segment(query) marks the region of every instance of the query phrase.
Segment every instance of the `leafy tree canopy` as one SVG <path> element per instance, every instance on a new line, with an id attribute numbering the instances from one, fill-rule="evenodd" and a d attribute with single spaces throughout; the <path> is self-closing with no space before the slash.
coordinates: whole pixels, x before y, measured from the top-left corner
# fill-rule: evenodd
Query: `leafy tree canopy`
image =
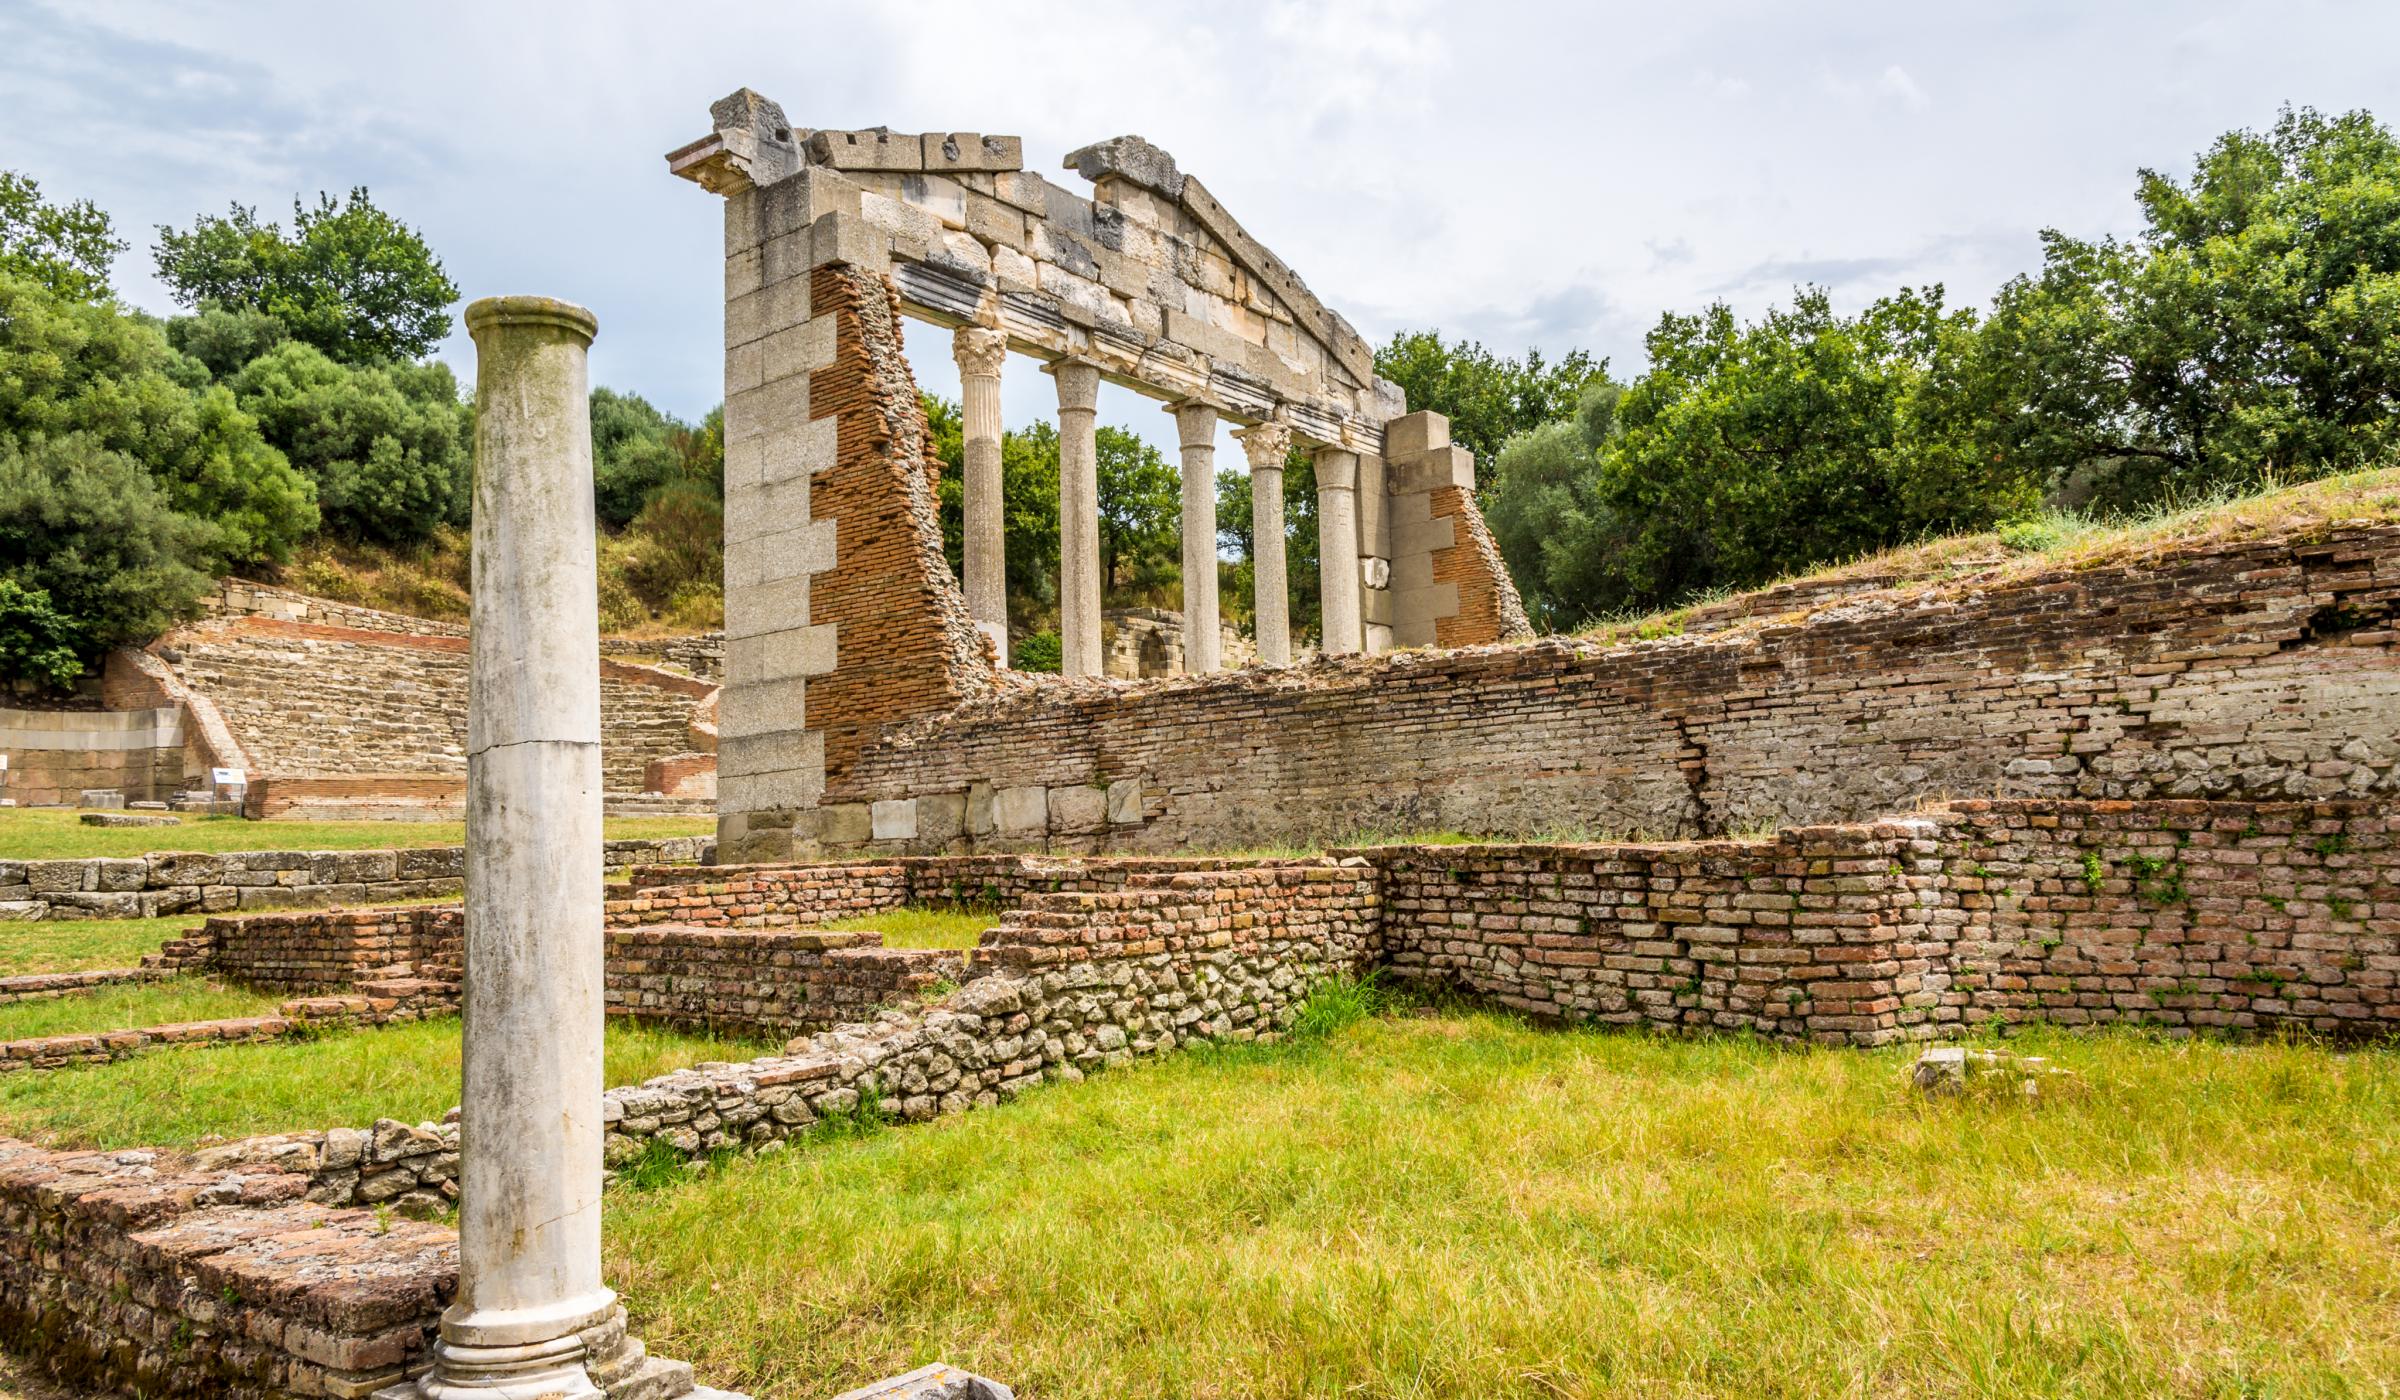
<path id="1" fill-rule="evenodd" d="M 1398 333 L 1375 353 L 1376 372 L 1405 390 L 1409 410 L 1439 411 L 1449 419 L 1453 442 L 1472 451 L 1480 462 L 1489 462 L 1509 437 L 1571 414 L 1585 384 L 1604 375 L 1608 364 L 1576 349 L 1555 363 L 1547 362 L 1539 349 L 1529 349 L 1521 359 L 1502 358 L 1472 340 L 1444 341 L 1438 329 Z"/>
<path id="2" fill-rule="evenodd" d="M 56 609 L 45 589 L 25 587 L 13 578 L 0 577 L 0 679 L 30 679 L 47 686 L 66 688 L 84 669 L 76 650 L 82 633 L 73 620 Z"/>
<path id="3" fill-rule="evenodd" d="M 2004 286 L 1979 346 L 1977 371 L 1995 408 L 1976 425 L 1985 450 L 2019 459 L 2077 499 L 2122 508 L 2171 492 L 2316 476 L 2377 460 L 2400 440 L 2400 141 L 2365 111 L 2330 119 L 2311 109 L 2285 110 L 2270 132 L 2232 131 L 2199 157 L 2188 182 L 2145 169 L 2137 188 L 2146 228 L 2135 239 L 2089 241 L 2047 230 L 2043 269 Z"/>
<path id="4" fill-rule="evenodd" d="M 283 341 L 247 363 L 229 382 L 235 399 L 315 484 L 326 524 L 353 538 L 383 543 L 404 543 L 428 537 L 440 526 L 466 524 L 471 493 L 472 411 L 460 401 L 452 371 L 438 361 L 362 366 L 340 364 L 306 342 Z"/>
<path id="5" fill-rule="evenodd" d="M 311 486 L 263 436 L 258 425 L 199 364 L 176 352 L 155 324 L 106 305 L 63 299 L 35 282 L 0 277 L 0 434 L 27 443 L 76 435 L 143 468 L 169 507 L 204 523 L 212 568 L 288 558 L 291 547 L 317 527 L 319 516 Z M 63 608 L 70 595 L 53 593 Z"/>
<path id="6" fill-rule="evenodd" d="M 0 432 L 0 576 L 27 594 L 39 593 L 69 625 L 66 642 L 85 663 L 113 646 L 146 641 L 190 612 L 213 584 L 214 533 L 207 524 L 175 510 L 149 474 L 126 454 L 106 448 L 88 433 L 25 439 Z M 57 682 L 56 628 L 44 622 L 44 634 L 55 639 L 10 664 L 24 667 L 17 674 Z"/>
<path id="7" fill-rule="evenodd" d="M 460 294 L 421 235 L 372 203 L 365 187 L 357 187 L 340 203 L 323 193 L 313 208 L 295 199 L 292 231 L 258 219 L 255 209 L 234 203 L 226 216 L 197 218 L 187 231 L 161 225 L 155 255 L 159 274 L 181 305 L 262 312 L 285 325 L 293 336 L 347 365 L 426 356 L 451 329 L 448 309 Z"/>
<path id="8" fill-rule="evenodd" d="M 31 279 L 63 298 L 88 302 L 110 298 L 109 272 L 115 255 L 128 246 L 115 236 L 109 216 L 86 199 L 60 206 L 43 200 L 36 181 L 15 172 L 0 170 L 0 276 Z"/>
<path id="9" fill-rule="evenodd" d="M 697 482 L 721 497 L 723 466 L 721 409 L 713 411 L 697 428 L 657 408 L 641 397 L 601 387 L 593 389 L 590 403 L 597 513 L 605 524 L 622 527 L 632 522 L 654 495 L 674 482 Z"/>

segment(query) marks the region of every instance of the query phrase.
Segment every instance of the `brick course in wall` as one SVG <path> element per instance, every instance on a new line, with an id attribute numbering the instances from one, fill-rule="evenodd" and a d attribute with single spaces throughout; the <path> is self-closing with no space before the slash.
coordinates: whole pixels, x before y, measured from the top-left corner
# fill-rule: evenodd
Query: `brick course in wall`
<path id="1" fill-rule="evenodd" d="M 2093 566 L 1846 598 L 1799 623 L 1761 620 L 1708 635 L 1614 645 L 1568 641 L 1330 661 L 1296 669 L 1117 685 L 1010 689 L 888 732 L 827 788 L 815 833 L 828 851 L 1012 848 L 1155 850 L 1343 840 L 1355 832 L 1445 829 L 1506 836 L 1581 830 L 1691 836 L 1753 827 L 1864 820 L 1940 795 L 1987 794 L 2089 799 L 2385 797 L 2400 790 L 2400 527 L 2363 524 L 2285 537 L 2164 547 Z M 1025 821 L 976 826 L 977 793 L 1017 794 Z M 869 809 L 889 814 L 880 839 L 864 819 Z"/>

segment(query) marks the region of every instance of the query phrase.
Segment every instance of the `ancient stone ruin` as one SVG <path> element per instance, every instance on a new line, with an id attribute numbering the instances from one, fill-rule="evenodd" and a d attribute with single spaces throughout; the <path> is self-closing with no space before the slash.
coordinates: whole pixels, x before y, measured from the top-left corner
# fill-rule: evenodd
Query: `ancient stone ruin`
<path id="1" fill-rule="evenodd" d="M 1002 597 L 999 379 L 1010 350 L 1036 358 L 1058 383 L 1061 439 L 1061 637 L 1067 678 L 1104 674 L 1093 445 L 1095 392 L 1102 378 L 1158 400 L 1175 415 L 1183 448 L 1185 584 L 1183 670 L 1205 677 L 1222 666 L 1215 562 L 1214 427 L 1232 420 L 1254 476 L 1257 656 L 1270 666 L 1291 660 L 1280 477 L 1294 447 L 1312 454 L 1320 493 L 1322 650 L 1332 656 L 1525 638 L 1529 628 L 1473 499 L 1474 464 L 1433 413 L 1408 414 L 1397 387 L 1376 378 L 1366 342 L 1169 155 L 1135 136 L 1097 143 L 1068 158 L 1094 186 L 1088 199 L 1025 169 L 1017 137 L 797 129 L 775 103 L 745 89 L 713 107 L 714 132 L 668 156 L 671 170 L 726 198 L 727 683 L 720 728 L 721 832 L 738 858 L 966 830 L 967 814 L 894 808 L 880 827 L 835 814 L 846 785 L 889 726 L 1000 695 L 1031 694 L 1001 674 L 1008 643 Z M 900 332 L 904 315 L 951 328 L 964 391 L 966 541 L 963 585 L 949 574 L 933 504 L 935 472 Z"/>

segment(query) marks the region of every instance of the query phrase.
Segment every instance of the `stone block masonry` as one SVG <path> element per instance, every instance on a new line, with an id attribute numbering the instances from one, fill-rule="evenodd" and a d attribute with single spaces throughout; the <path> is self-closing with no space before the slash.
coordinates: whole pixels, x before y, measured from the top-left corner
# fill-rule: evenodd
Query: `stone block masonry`
<path id="1" fill-rule="evenodd" d="M 1299 669 L 1129 684 L 1006 690 L 887 732 L 828 782 L 815 824 L 825 851 L 857 853 L 998 849 L 1162 850 L 1335 842 L 1359 832 L 1449 830 L 1504 837 L 1581 831 L 1691 836 L 1754 828 L 1865 820 L 1940 797 L 1996 794 L 2067 799 L 2391 797 L 2400 781 L 2400 526 L 2348 524 L 2236 541 L 2154 546 L 2069 568 L 2034 568 L 1963 583 L 1851 595 L 1799 620 L 1759 619 L 1704 635 L 1610 645 L 1566 640 L 1321 662 Z M 850 815 L 871 808 L 889 816 L 880 833 Z"/>
<path id="2" fill-rule="evenodd" d="M 464 878 L 462 846 L 345 851 L 158 852 L 139 857 L 16 861 L 0 859 L 0 921 L 95 918 L 125 918 L 370 903 L 457 894 Z M 657 863 L 708 860 L 715 843 L 704 836 L 609 841 L 604 846 L 604 867 L 612 871 Z"/>
<path id="3" fill-rule="evenodd" d="M 171 707 L 103 711 L 33 711 L 0 709 L 0 754 L 7 758 L 0 770 L 0 796 L 20 806 L 76 805 L 85 790 L 108 789 L 132 801 L 164 801 L 187 786 L 181 710 Z"/>

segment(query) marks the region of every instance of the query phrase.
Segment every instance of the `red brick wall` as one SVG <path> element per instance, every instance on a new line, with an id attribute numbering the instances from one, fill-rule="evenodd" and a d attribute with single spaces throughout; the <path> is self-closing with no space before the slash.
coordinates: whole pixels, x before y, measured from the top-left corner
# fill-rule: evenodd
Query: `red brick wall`
<path id="1" fill-rule="evenodd" d="M 965 795 L 972 786 L 1093 786 L 1138 777 L 1146 821 L 1105 833 L 1111 848 L 1150 850 L 1343 840 L 1360 831 L 1455 830 L 1508 837 L 1574 831 L 1700 835 L 1755 827 L 1867 819 L 1943 796 L 2319 798 L 2400 793 L 2400 527 L 2350 526 L 2313 535 L 2166 548 L 2106 565 L 2030 571 L 2006 581 L 1863 595 L 1796 625 L 1763 622 L 1710 635 L 1611 645 L 1561 640 L 1107 687 L 1052 687 L 997 693 L 873 743 L 826 790 L 828 803 Z"/>
<path id="2" fill-rule="evenodd" d="M 811 518 L 836 521 L 835 567 L 810 581 L 809 623 L 835 626 L 836 671 L 808 684 L 806 726 L 824 731 L 827 774 L 841 774 L 881 725 L 949 709 L 989 682 L 989 666 L 943 552 L 935 490 L 940 464 L 930 450 L 920 400 L 904 356 L 897 297 L 886 282 L 838 264 L 811 273 L 812 307 L 836 318 L 835 362 L 809 376 L 809 415 L 838 420 L 835 464 L 811 483 Z"/>

